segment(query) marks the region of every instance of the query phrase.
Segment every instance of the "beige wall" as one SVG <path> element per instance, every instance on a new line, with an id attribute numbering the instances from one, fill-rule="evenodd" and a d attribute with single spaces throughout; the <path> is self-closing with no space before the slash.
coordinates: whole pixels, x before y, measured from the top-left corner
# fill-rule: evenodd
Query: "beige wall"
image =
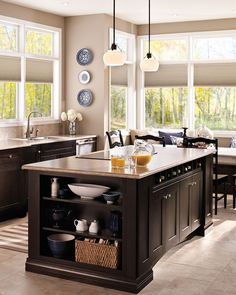
<path id="1" fill-rule="evenodd" d="M 214 20 L 196 21 L 182 22 L 168 23 L 152 24 L 151 27 L 151 34 L 166 34 L 177 33 L 194 32 L 211 31 L 232 30 L 236 29 L 236 18 L 231 18 L 233 19 L 222 19 Z M 147 35 L 148 33 L 148 25 L 139 25 L 138 28 L 137 34 L 140 35 Z"/>
<path id="2" fill-rule="evenodd" d="M 64 69 L 64 53 L 65 55 L 64 48 L 64 17 L 58 16 L 54 14 L 47 13 L 40 11 L 8 3 L 0 1 L 0 15 L 19 19 L 41 24 L 56 27 L 62 29 L 62 45 L 63 43 L 62 52 L 62 107 L 65 107 L 64 82 L 65 78 L 64 75 L 65 70 Z M 25 131 L 25 127 L 0 127 L 0 138 L 23 136 Z M 49 125 L 41 125 L 36 127 L 40 129 L 40 135 L 58 135 L 61 131 L 61 124 L 51 124 Z"/>
<path id="3" fill-rule="evenodd" d="M 109 72 L 108 68 L 104 66 L 102 58 L 104 53 L 108 48 L 109 30 L 112 26 L 112 17 L 104 14 L 97 15 L 79 16 L 62 18 L 63 17 L 20 6 L 7 3 L 0 1 L 0 14 L 6 16 L 57 27 L 62 29 L 62 60 L 63 69 L 62 80 L 62 110 L 66 110 L 70 108 L 74 108 L 83 114 L 84 120 L 79 123 L 79 134 L 97 134 L 99 137 L 99 149 L 103 148 L 105 132 L 108 128 L 109 90 Z M 188 22 L 172 23 L 152 24 L 151 29 L 151 34 L 162 34 L 200 31 L 225 30 L 236 29 L 236 19 L 219 19 L 221 20 L 198 21 Z M 117 19 L 115 27 L 119 30 L 138 35 L 147 35 L 147 25 L 141 25 L 137 26 L 128 22 Z M 80 66 L 76 61 L 76 55 L 77 51 L 84 47 L 91 49 L 94 55 L 93 62 L 87 66 Z M 77 101 L 77 95 L 80 90 L 85 88 L 90 89 L 94 95 L 94 101 L 92 105 L 86 108 L 80 106 Z M 20 136 L 23 132 L 23 127 L 17 128 L 0 128 L 0 137 L 5 137 L 8 132 L 10 136 Z M 78 74 L 83 70 L 88 70 L 91 74 L 92 78 L 90 83 L 86 85 L 82 85 L 78 80 Z M 49 130 L 50 134 L 52 132 L 58 133 L 62 131 L 61 124 L 55 124 Z M 46 135 L 48 130 L 46 126 L 40 126 L 42 136 Z"/>
<path id="4" fill-rule="evenodd" d="M 109 75 L 108 68 L 103 65 L 103 54 L 108 49 L 109 29 L 112 25 L 112 18 L 107 15 L 102 14 L 98 15 L 94 15 L 69 17 L 65 19 L 66 63 L 66 95 L 66 109 L 73 108 L 82 113 L 84 119 L 79 124 L 79 134 L 98 134 L 98 149 L 104 149 L 104 139 L 105 131 L 108 130 L 108 113 L 109 91 Z M 79 65 L 76 61 L 76 52 L 82 48 L 88 48 L 93 52 L 94 58 L 91 64 L 84 66 Z M 94 102 L 88 107 L 83 107 L 78 104 L 77 99 L 77 93 L 83 89 L 90 89 L 94 95 Z M 136 32 L 136 26 L 128 23 L 121 20 L 117 20 L 117 29 L 131 33 Z M 90 83 L 85 85 L 79 84 L 78 75 L 82 70 L 86 70 L 90 72 L 92 78 Z"/>

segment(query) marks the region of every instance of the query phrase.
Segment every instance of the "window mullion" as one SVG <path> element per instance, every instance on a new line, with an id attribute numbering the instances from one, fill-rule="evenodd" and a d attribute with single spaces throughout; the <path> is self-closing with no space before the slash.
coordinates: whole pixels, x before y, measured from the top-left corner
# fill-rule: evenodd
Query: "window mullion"
<path id="1" fill-rule="evenodd" d="M 18 106 L 18 112 L 19 120 L 22 121 L 24 120 L 25 99 L 25 86 L 26 68 L 26 62 L 24 53 L 25 49 L 25 26 L 21 24 L 20 29 L 19 48 L 19 50 L 21 58 L 21 82 L 19 86 Z"/>
<path id="2" fill-rule="evenodd" d="M 195 104 L 195 100 L 194 81 L 194 66 L 192 62 L 193 58 L 193 39 L 190 35 L 188 41 L 188 85 L 188 112 L 187 110 L 188 118 L 188 126 L 187 126 L 190 130 L 194 130 L 195 124 L 195 118 L 194 114 Z"/>

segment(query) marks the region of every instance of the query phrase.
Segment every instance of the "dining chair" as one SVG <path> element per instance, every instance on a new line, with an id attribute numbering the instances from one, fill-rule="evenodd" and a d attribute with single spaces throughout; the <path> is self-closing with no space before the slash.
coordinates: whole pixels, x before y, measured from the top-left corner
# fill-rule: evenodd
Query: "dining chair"
<path id="1" fill-rule="evenodd" d="M 110 131 L 106 131 L 106 134 L 108 138 L 109 146 L 111 148 L 124 146 L 124 144 L 121 132 L 120 130 L 114 130 Z"/>
<path id="2" fill-rule="evenodd" d="M 195 138 L 186 137 L 186 142 L 187 148 L 208 148 L 206 147 L 212 144 L 215 149 L 215 151 L 213 155 L 213 195 L 212 197 L 215 201 L 215 215 L 217 215 L 217 209 L 218 201 L 222 199 L 224 199 L 224 208 L 228 207 L 227 206 L 227 201 L 226 184 L 228 179 L 228 175 L 224 174 L 218 174 L 218 139 L 212 139 L 200 137 L 193 137 Z M 223 193 L 219 193 L 218 186 L 223 185 Z"/>
<path id="3" fill-rule="evenodd" d="M 165 137 L 160 137 L 152 135 L 148 135 L 150 134 L 141 136 L 135 135 L 135 139 L 141 139 L 147 141 L 151 140 L 154 141 L 158 142 L 163 145 L 164 148 L 165 146 Z"/>

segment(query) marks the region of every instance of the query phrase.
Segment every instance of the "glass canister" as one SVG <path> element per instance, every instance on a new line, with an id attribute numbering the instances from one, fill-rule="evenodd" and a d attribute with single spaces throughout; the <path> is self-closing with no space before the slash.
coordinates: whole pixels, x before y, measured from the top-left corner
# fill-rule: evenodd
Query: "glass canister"
<path id="1" fill-rule="evenodd" d="M 154 146 L 151 144 L 149 144 L 145 141 L 140 139 L 136 139 L 134 142 L 134 150 L 132 156 L 133 159 L 137 166 L 145 166 L 150 162 L 155 151 Z"/>

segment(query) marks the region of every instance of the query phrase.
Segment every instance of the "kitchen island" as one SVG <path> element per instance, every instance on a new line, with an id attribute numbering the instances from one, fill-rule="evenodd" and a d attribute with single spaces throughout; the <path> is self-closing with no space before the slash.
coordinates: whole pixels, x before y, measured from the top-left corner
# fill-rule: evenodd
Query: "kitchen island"
<path id="1" fill-rule="evenodd" d="M 212 150 L 157 147 L 157 153 L 146 167 L 115 169 L 111 167 L 108 152 L 100 152 L 92 153 L 91 157 L 81 158 L 70 157 L 37 163 L 24 165 L 23 169 L 28 170 L 29 196 L 29 252 L 26 264 L 26 270 L 47 275 L 50 275 L 105 287 L 137 293 L 153 279 L 153 273 L 152 268 L 165 252 L 187 238 L 191 234 L 196 234 L 204 236 L 205 232 L 212 224 Z M 73 234 L 76 238 L 99 239 L 109 240 L 118 244 L 116 255 L 117 263 L 113 268 L 106 267 L 92 263 L 83 263 L 75 259 L 75 254 L 71 252 L 71 258 L 63 259 L 53 257 L 47 244 L 47 236 L 53 233 L 66 233 Z M 58 177 L 62 188 L 66 188 L 68 183 L 87 183 L 105 185 L 116 191 L 120 192 L 120 199 L 115 204 L 107 204 L 100 198 L 92 200 L 87 200 L 74 196 L 70 198 L 51 198 L 51 177 Z M 99 221 L 100 230 L 95 236 L 87 232 L 81 233 L 74 231 L 73 218 L 80 219 L 85 219 L 90 222 L 95 219 Z M 50 215 L 53 208 L 62 208 L 67 212 L 73 212 L 72 217 L 59 226 L 53 226 Z M 121 217 L 120 232 L 119 236 L 112 235 L 109 225 L 112 212 L 118 212 Z M 113 258 L 108 255 L 107 259 Z"/>

